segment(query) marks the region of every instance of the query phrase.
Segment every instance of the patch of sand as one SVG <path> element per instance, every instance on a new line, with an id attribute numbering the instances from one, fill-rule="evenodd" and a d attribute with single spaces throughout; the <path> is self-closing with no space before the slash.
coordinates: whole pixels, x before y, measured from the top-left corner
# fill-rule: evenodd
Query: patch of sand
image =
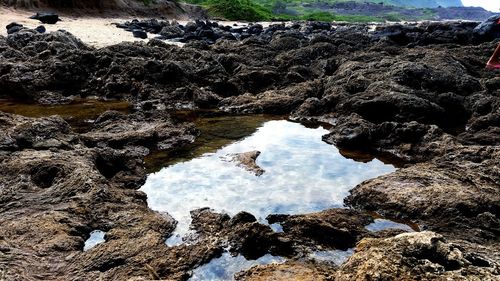
<path id="1" fill-rule="evenodd" d="M 132 33 L 116 27 L 114 23 L 122 23 L 136 18 L 140 20 L 146 18 L 136 17 L 120 17 L 76 16 L 59 14 L 62 21 L 52 25 L 48 24 L 43 24 L 37 20 L 28 18 L 36 12 L 0 7 L 0 35 L 7 36 L 7 31 L 5 26 L 12 22 L 16 22 L 28 28 L 35 28 L 40 25 L 45 25 L 47 32 L 56 31 L 62 29 L 68 31 L 87 44 L 99 48 L 117 44 L 123 42 L 142 41 L 146 42 L 150 39 L 144 39 L 134 38 Z M 228 21 L 218 21 L 220 24 L 233 26 L 234 25 L 240 26 L 247 25 L 247 23 Z M 268 22 L 260 22 L 265 27 L 274 23 Z M 172 42 L 165 41 L 169 43 L 182 46 L 182 43 Z M 179 24 L 187 24 L 186 20 L 179 20 Z M 148 38 L 154 38 L 156 34 L 148 34 Z"/>
<path id="2" fill-rule="evenodd" d="M 7 36 L 7 31 L 5 26 L 12 22 L 16 22 L 30 28 L 35 28 L 40 25 L 44 25 L 48 32 L 62 29 L 71 33 L 86 43 L 95 47 L 103 47 L 119 43 L 125 41 L 148 41 L 133 37 L 132 33 L 116 27 L 113 23 L 121 23 L 134 18 L 119 18 L 113 17 L 109 18 L 95 17 L 75 17 L 60 15 L 61 21 L 56 24 L 43 24 L 37 20 L 29 19 L 33 12 L 12 9 L 0 7 L 0 35 Z"/>

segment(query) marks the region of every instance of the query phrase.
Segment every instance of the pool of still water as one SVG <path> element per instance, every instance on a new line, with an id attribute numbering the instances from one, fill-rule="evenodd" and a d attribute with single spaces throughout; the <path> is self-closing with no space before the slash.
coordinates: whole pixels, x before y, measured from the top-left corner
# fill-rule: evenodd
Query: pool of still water
<path id="1" fill-rule="evenodd" d="M 131 105 L 127 102 L 123 101 L 108 101 L 93 99 L 78 99 L 68 104 L 52 105 L 43 105 L 32 103 L 21 103 L 16 101 L 0 99 L 0 111 L 8 113 L 16 114 L 28 117 L 44 117 L 54 115 L 58 115 L 67 121 L 72 127 L 72 129 L 78 132 L 83 132 L 90 127 L 91 122 L 101 114 L 108 110 L 113 110 L 125 113 L 130 112 Z"/>
<path id="2" fill-rule="evenodd" d="M 334 207 L 342 207 L 344 198 L 348 195 L 349 190 L 364 180 L 395 171 L 394 167 L 375 159 L 366 163 L 358 162 L 343 157 L 334 146 L 324 143 L 320 138 L 328 132 L 324 127 L 308 128 L 300 124 L 284 120 L 274 120 L 260 123 L 255 132 L 239 140 L 235 140 L 214 151 L 205 153 L 189 160 L 171 165 L 149 175 L 145 184 L 141 189 L 147 194 L 149 207 L 160 212 L 167 212 L 179 222 L 174 234 L 166 243 L 170 245 L 182 244 L 182 237 L 189 232 L 190 218 L 190 211 L 198 208 L 209 207 L 218 212 L 223 212 L 233 215 L 241 211 L 247 211 L 256 216 L 258 220 L 264 223 L 267 215 L 276 213 L 293 214 L 312 212 Z M 262 176 L 256 176 L 232 162 L 224 161 L 224 155 L 257 150 L 262 152 L 255 162 L 266 171 Z"/>

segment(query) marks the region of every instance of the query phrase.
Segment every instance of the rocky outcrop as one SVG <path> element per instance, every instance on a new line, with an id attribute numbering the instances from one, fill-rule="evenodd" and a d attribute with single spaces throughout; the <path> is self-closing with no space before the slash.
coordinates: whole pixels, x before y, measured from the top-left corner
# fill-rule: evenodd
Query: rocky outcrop
<path id="1" fill-rule="evenodd" d="M 195 137 L 198 133 L 194 128 L 184 126 L 176 127 L 169 118 L 168 114 L 156 113 L 151 114 L 145 113 L 138 113 L 127 115 L 114 111 L 107 111 L 95 120 L 90 131 L 81 135 L 83 142 L 90 147 L 110 147 L 118 149 L 130 146 L 139 146 L 155 150 L 164 150 L 185 145 L 194 141 Z"/>
<path id="2" fill-rule="evenodd" d="M 484 70 L 484 64 L 497 44 L 475 38 L 472 31 L 477 23 L 426 23 L 410 26 L 384 26 L 370 32 L 367 25 L 328 25 L 313 23 L 295 23 L 290 26 L 273 25 L 268 28 L 252 27 L 254 34 L 246 39 L 191 43 L 182 48 L 154 39 L 146 43 L 124 43 L 100 49 L 88 47 L 69 33 L 61 31 L 44 34 L 23 28 L 0 40 L 0 97 L 25 102 L 56 104 L 90 96 L 130 101 L 134 109 L 129 115 L 108 111 L 92 122 L 87 130 L 77 132 L 60 117 L 29 118 L 0 113 L 0 265 L 8 265 L 6 279 L 70 279 L 77 275 L 87 279 L 111 279 L 152 278 L 186 279 L 192 269 L 217 257 L 229 246 L 231 252 L 253 259 L 269 253 L 294 259 L 287 263 L 254 270 L 240 277 L 271 276 L 287 270 L 329 278 L 334 274 L 339 279 L 397 278 L 401 276 L 442 279 L 475 278 L 488 281 L 498 274 L 499 196 L 499 82 L 495 72 Z M 330 122 L 330 132 L 323 140 L 340 148 L 388 155 L 399 160 L 400 169 L 391 174 L 366 181 L 354 188 L 346 201 L 351 209 L 334 209 L 312 214 L 268 216 L 269 223 L 281 223 L 284 232 L 275 232 L 250 214 L 242 212 L 232 217 L 205 209 L 192 211 L 194 236 L 181 246 L 167 247 L 163 241 L 172 234 L 176 222 L 166 214 L 155 213 L 147 207 L 145 195 L 137 190 L 144 182 L 143 156 L 150 150 L 178 147 L 193 140 L 198 131 L 191 126 L 175 122 L 167 112 L 181 108 L 200 109 L 220 109 L 229 114 L 250 113 L 289 114 L 297 120 Z M 396 236 L 396 232 L 371 233 L 364 228 L 373 220 L 364 211 L 373 211 L 389 217 L 413 220 L 429 232 Z M 302 262 L 300 258 L 317 249 L 345 249 L 356 246 L 354 256 L 338 268 Z M 105 242 L 83 253 L 83 244 L 93 229 L 106 231 Z M 169 28 L 164 34 L 179 32 Z M 198 25 L 185 26 L 196 31 Z"/>
<path id="3" fill-rule="evenodd" d="M 346 250 L 355 246 L 356 242 L 363 237 L 368 235 L 368 231 L 364 227 L 373 221 L 373 218 L 367 214 L 347 209 L 330 209 L 321 212 L 301 215 L 282 215 L 274 214 L 267 217 L 268 223 L 279 223 L 282 227 L 284 233 L 294 241 L 303 241 L 300 243 L 308 245 L 312 248 L 318 247 L 323 248 Z"/>
<path id="4" fill-rule="evenodd" d="M 256 266 L 246 271 L 236 274 L 235 280 L 258 281 L 270 280 L 283 281 L 295 280 L 308 281 L 320 281 L 333 280 L 336 269 L 329 264 L 313 263 L 307 263 L 294 261 L 292 262 L 288 262 L 281 264 L 276 264 L 260 266 Z"/>
<path id="5" fill-rule="evenodd" d="M 480 243 L 485 243 L 495 241 L 500 233 L 500 221 L 497 216 L 497 211 L 500 207 L 499 172 L 499 150 L 495 148 L 480 148 L 481 151 L 462 151 L 465 155 L 455 152 L 449 152 L 443 157 L 431 162 L 421 163 L 399 170 L 394 173 L 364 182 L 353 189 L 350 196 L 345 200 L 350 204 L 359 208 L 380 212 L 391 217 L 408 219 L 419 222 L 431 230 L 446 234 L 450 237 L 459 237 L 463 239 Z"/>
<path id="6" fill-rule="evenodd" d="M 424 279 L 431 280 L 466 280 L 470 278 L 485 280 L 495 280 L 498 276 L 498 264 L 493 263 L 483 256 L 478 256 L 454 244 L 447 241 L 439 234 L 425 231 L 418 233 L 407 233 L 384 239 L 364 239 L 358 245 L 354 254 L 336 271 L 335 280 L 383 280 L 420 280 Z"/>

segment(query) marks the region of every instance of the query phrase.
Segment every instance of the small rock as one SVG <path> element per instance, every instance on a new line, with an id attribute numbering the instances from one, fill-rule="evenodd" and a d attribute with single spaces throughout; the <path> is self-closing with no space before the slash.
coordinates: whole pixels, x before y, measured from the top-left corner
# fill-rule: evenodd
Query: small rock
<path id="1" fill-rule="evenodd" d="M 236 162 L 238 166 L 242 167 L 258 176 L 262 175 L 265 171 L 260 167 L 256 164 L 256 160 L 258 156 L 259 156 L 261 152 L 259 151 L 252 151 L 248 152 L 231 154 L 228 155 L 229 159 L 229 161 Z"/>
<path id="2" fill-rule="evenodd" d="M 184 34 L 184 32 L 179 26 L 175 25 L 169 25 L 171 26 L 166 26 L 161 30 L 159 34 L 168 39 L 174 38 L 178 38 L 183 36 Z"/>
<path id="3" fill-rule="evenodd" d="M 8 30 L 12 28 L 17 26 L 19 27 L 23 27 L 23 25 L 15 22 L 13 22 L 9 24 L 6 26 L 7 31 Z"/>
<path id="4" fill-rule="evenodd" d="M 137 38 L 146 39 L 147 37 L 147 33 L 139 29 L 134 29 L 132 32 L 134 37 Z"/>
<path id="5" fill-rule="evenodd" d="M 14 26 L 10 28 L 7 30 L 7 34 L 12 34 L 17 32 L 21 30 L 22 28 L 23 30 L 23 27 L 18 25 Z"/>
<path id="6" fill-rule="evenodd" d="M 40 33 L 44 33 L 46 32 L 46 28 L 42 25 L 41 25 L 37 27 L 36 26 L 35 30 Z"/>

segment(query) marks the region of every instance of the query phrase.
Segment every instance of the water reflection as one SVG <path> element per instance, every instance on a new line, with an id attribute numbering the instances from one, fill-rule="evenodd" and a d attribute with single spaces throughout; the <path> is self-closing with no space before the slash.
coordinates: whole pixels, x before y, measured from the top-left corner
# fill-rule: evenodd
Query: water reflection
<path id="1" fill-rule="evenodd" d="M 317 261 L 326 262 L 332 263 L 338 266 L 342 264 L 354 253 L 354 249 L 352 248 L 345 251 L 339 250 L 318 251 L 314 252 L 309 255 L 309 258 L 313 259 Z"/>
<path id="2" fill-rule="evenodd" d="M 115 110 L 120 112 L 127 113 L 130 111 L 130 103 L 123 101 L 107 101 L 92 99 L 80 99 L 74 101 L 69 104 L 53 105 L 48 105 L 21 103 L 15 101 L 5 100 L 0 100 L 0 111 L 30 117 L 41 117 L 55 115 L 59 115 L 69 123 L 70 123 L 75 131 L 84 131 L 89 125 L 89 121 L 98 117 L 99 115 L 108 110 Z"/>
<path id="3" fill-rule="evenodd" d="M 248 260 L 240 255 L 234 257 L 225 251 L 220 258 L 213 259 L 210 262 L 195 269 L 192 276 L 189 280 L 191 281 L 224 280 L 234 280 L 234 274 L 244 270 L 246 270 L 256 265 L 262 265 L 274 263 L 281 263 L 285 261 L 284 258 L 273 256 L 268 254 L 256 260 Z"/>
<path id="4" fill-rule="evenodd" d="M 226 146 L 213 153 L 207 153 L 197 158 L 170 166 L 150 175 L 141 190 L 148 194 L 148 205 L 155 210 L 168 212 L 179 222 L 176 233 L 181 235 L 187 232 L 190 221 L 190 210 L 203 207 L 209 207 L 219 212 L 225 212 L 233 215 L 242 210 L 252 213 L 262 222 L 268 214 L 275 213 L 295 214 L 318 211 L 329 208 L 343 206 L 343 199 L 348 195 L 348 191 L 361 181 L 394 171 L 394 167 L 375 160 L 365 163 L 356 162 L 343 157 L 336 148 L 321 141 L 321 136 L 329 132 L 323 128 L 307 128 L 299 124 L 283 120 L 266 122 L 251 136 Z M 221 161 L 221 157 L 229 153 L 245 152 L 257 149 L 262 152 L 256 163 L 266 171 L 262 176 L 258 177 L 230 162 Z"/>
<path id="5" fill-rule="evenodd" d="M 406 224 L 393 221 L 390 220 L 378 218 L 374 220 L 374 222 L 366 226 L 365 228 L 370 231 L 375 232 L 384 230 L 389 229 L 400 229 L 406 231 L 411 232 L 415 231 L 412 227 Z"/>
<path id="6" fill-rule="evenodd" d="M 105 232 L 104 232 L 100 230 L 95 230 L 90 233 L 90 237 L 85 241 L 84 248 L 83 250 L 86 251 L 96 246 L 97 245 L 105 242 L 104 235 L 105 237 Z"/>
<path id="7" fill-rule="evenodd" d="M 196 127 L 202 132 L 193 144 L 172 150 L 162 151 L 156 151 L 145 157 L 145 163 L 148 173 L 157 172 L 166 166 L 184 162 L 208 153 L 213 153 L 221 148 L 246 137 L 252 134 L 264 123 L 270 120 L 280 118 L 275 116 L 260 115 L 244 116 L 211 116 L 211 113 L 175 112 L 176 116 L 181 121 L 193 122 Z"/>

